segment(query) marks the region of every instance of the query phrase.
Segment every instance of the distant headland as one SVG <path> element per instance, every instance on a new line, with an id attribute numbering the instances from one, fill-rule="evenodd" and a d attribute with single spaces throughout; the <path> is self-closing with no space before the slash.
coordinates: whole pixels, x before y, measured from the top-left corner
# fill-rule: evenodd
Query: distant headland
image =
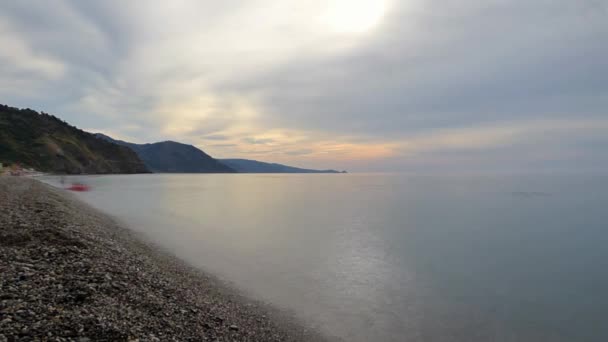
<path id="1" fill-rule="evenodd" d="M 53 115 L 28 109 L 20 109 L 0 104 L 0 162 L 4 165 L 19 165 L 39 171 L 61 174 L 112 174 L 155 173 L 347 173 L 345 171 L 309 169 L 245 159 L 216 159 L 194 146 L 173 141 L 166 141 L 147 144 L 137 144 L 114 139 L 101 133 L 89 133 L 69 124 Z"/>

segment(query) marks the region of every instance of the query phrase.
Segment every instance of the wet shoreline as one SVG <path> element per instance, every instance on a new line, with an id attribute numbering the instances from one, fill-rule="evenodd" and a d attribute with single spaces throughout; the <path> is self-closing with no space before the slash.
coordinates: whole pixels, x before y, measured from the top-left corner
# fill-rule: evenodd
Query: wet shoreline
<path id="1" fill-rule="evenodd" d="M 119 225 L 110 217 L 90 207 L 70 194 L 32 179 L 20 177 L 0 177 L 0 275 L 0 342 L 37 339 L 55 341 L 137 340 L 142 341 L 315 341 L 325 340 L 316 332 L 304 326 L 289 315 L 267 305 L 245 297 L 213 277 L 189 266 L 172 256 L 145 242 L 133 232 Z"/>

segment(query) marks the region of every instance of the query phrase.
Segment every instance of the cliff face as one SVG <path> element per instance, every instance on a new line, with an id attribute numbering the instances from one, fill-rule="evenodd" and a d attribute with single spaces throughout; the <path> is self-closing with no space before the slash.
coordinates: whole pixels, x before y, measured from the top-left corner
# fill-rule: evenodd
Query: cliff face
<path id="1" fill-rule="evenodd" d="M 35 168 L 40 171 L 48 172 L 74 174 L 143 173 L 150 172 L 134 151 L 128 148 L 98 138 L 94 135 L 74 127 L 51 115 L 34 111 L 30 109 L 21 109 L 0 105 L 0 162 L 7 164 L 19 162 L 22 166 Z"/>

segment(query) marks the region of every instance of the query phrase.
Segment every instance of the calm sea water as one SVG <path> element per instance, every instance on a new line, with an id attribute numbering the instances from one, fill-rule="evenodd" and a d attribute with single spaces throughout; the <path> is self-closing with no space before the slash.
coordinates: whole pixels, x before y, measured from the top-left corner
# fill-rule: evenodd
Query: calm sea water
<path id="1" fill-rule="evenodd" d="M 351 341 L 608 341 L 608 211 L 608 176 L 417 176 L 376 174 L 324 175 L 243 175 L 154 175 L 79 177 L 94 187 L 93 191 L 79 195 L 89 203 L 113 215 L 183 259 L 230 282 L 251 295 L 292 311 L 327 334 Z"/>

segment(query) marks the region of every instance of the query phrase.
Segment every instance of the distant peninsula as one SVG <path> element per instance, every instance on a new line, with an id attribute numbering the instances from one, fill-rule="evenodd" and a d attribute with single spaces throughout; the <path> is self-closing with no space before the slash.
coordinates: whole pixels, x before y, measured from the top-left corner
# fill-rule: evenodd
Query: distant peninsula
<path id="1" fill-rule="evenodd" d="M 346 173 L 346 171 L 308 169 L 279 164 L 246 159 L 215 159 L 195 146 L 173 141 L 165 141 L 153 143 L 137 144 L 115 139 L 100 133 L 89 133 L 71 125 L 52 115 L 28 109 L 20 109 L 0 104 L 0 165 L 15 165 L 40 171 L 61 174 L 113 174 L 152 173 Z"/>
<path id="2" fill-rule="evenodd" d="M 295 167 L 274 163 L 270 163 L 253 160 L 243 159 L 219 159 L 220 162 L 230 167 L 240 173 L 346 173 L 346 171 L 328 170 L 323 170 L 307 169 Z"/>
<path id="3" fill-rule="evenodd" d="M 194 146 L 172 141 L 166 141 L 154 143 L 141 144 L 137 144 L 114 139 L 106 135 L 99 133 L 95 133 L 97 137 L 131 149 L 135 152 L 152 172 L 161 173 L 233 173 L 237 171 L 213 158 L 201 150 Z"/>
<path id="4" fill-rule="evenodd" d="M 138 144 L 115 139 L 106 135 L 99 133 L 95 133 L 98 138 L 118 144 L 132 149 L 152 172 L 161 173 L 346 173 L 346 171 L 306 169 L 274 163 L 270 163 L 253 160 L 243 159 L 215 159 L 203 151 L 194 146 L 172 141 L 167 141 L 154 143 Z"/>

